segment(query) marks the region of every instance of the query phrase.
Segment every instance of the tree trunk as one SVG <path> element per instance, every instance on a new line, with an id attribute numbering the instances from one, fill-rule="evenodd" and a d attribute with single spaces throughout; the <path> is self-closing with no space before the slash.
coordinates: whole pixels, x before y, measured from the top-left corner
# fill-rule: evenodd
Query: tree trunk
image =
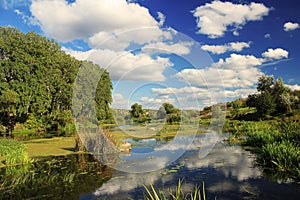
<path id="1" fill-rule="evenodd" d="M 75 136 L 75 150 L 76 152 L 80 151 L 81 152 L 85 152 L 86 150 L 84 145 L 81 139 L 80 138 L 79 133 L 76 133 Z"/>

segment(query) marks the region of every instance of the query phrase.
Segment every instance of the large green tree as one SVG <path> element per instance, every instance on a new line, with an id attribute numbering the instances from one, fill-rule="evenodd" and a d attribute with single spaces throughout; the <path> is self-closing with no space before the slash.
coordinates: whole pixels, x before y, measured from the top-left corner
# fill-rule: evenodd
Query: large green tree
<path id="1" fill-rule="evenodd" d="M 271 76 L 261 76 L 258 80 L 257 91 L 260 93 L 253 94 L 248 96 L 246 103 L 247 106 L 256 108 L 259 117 L 264 117 L 273 113 L 289 113 L 292 111 L 292 107 L 296 107 L 298 100 L 297 95 L 293 92 L 286 86 L 281 78 L 278 78 L 274 83 L 274 78 Z"/>
<path id="2" fill-rule="evenodd" d="M 77 60 L 64 52 L 58 44 L 54 40 L 50 40 L 33 32 L 29 32 L 25 34 L 14 28 L 8 27 L 0 27 L 0 84 L 1 110 L 9 109 L 8 107 L 4 108 L 6 100 L 12 106 L 15 114 L 10 114 L 14 119 L 14 123 L 20 123 L 29 128 L 38 128 L 39 130 L 54 131 L 72 122 L 72 99 L 74 83 L 78 71 L 83 62 Z M 97 114 L 99 121 L 111 118 L 111 114 L 109 105 L 112 101 L 111 92 L 112 87 L 108 72 L 96 65 L 97 70 L 103 75 L 103 78 L 96 80 L 96 86 L 92 92 L 96 93 L 93 106 L 96 106 Z M 7 96 L 6 92 L 18 94 L 16 99 L 9 99 L 5 100 L 4 96 Z M 6 126 L 8 130 L 13 129 L 5 122 L 8 118 L 2 117 L 0 121 L 2 125 Z"/>
<path id="3" fill-rule="evenodd" d="M 10 136 L 16 122 L 16 106 L 19 101 L 19 97 L 17 93 L 11 90 L 4 90 L 6 91 L 2 91 L 2 93 L 0 97 L 0 118 L 1 122 L 6 128 L 6 132 L 5 136 Z"/>
<path id="4" fill-rule="evenodd" d="M 149 116 L 149 112 L 145 111 L 142 107 L 143 106 L 137 103 L 136 103 L 132 105 L 131 108 L 130 112 L 130 116 L 133 121 L 133 122 L 138 123 L 145 123 L 150 121 L 151 120 Z"/>
<path id="5" fill-rule="evenodd" d="M 166 117 L 166 122 L 169 123 L 177 123 L 181 121 L 181 113 L 179 109 L 175 108 L 176 107 L 172 104 L 165 102 L 167 103 L 163 103 L 160 109 L 165 111 Z"/>

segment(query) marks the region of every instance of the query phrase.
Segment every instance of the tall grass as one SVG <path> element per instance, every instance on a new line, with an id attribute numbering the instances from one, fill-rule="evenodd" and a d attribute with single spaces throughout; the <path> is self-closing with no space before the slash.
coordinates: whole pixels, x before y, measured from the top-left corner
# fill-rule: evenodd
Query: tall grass
<path id="1" fill-rule="evenodd" d="M 256 147 L 257 163 L 266 169 L 270 169 L 282 172 L 285 172 L 287 176 L 295 179 L 299 181 L 300 179 L 300 127 L 299 122 L 281 122 L 277 123 L 263 122 L 242 122 L 236 131 L 241 135 L 246 136 L 246 138 L 244 141 L 244 145 Z"/>
<path id="2" fill-rule="evenodd" d="M 179 180 L 176 188 L 174 192 L 170 189 L 169 188 L 168 192 L 163 192 L 165 191 L 155 189 L 153 185 L 151 183 L 149 188 L 146 186 L 143 187 L 145 188 L 147 195 L 146 193 L 145 199 L 150 200 L 206 200 L 206 197 L 204 183 L 202 183 L 202 192 L 201 189 L 199 186 L 195 186 L 194 190 L 190 192 L 186 193 L 183 192 L 182 187 L 182 180 Z"/>
<path id="3" fill-rule="evenodd" d="M 299 160 L 300 156 L 300 148 L 295 146 L 292 142 L 288 141 L 282 141 L 280 142 L 270 143 L 263 146 L 261 150 L 261 154 L 258 157 L 259 160 L 264 166 L 272 168 L 276 168 L 281 171 L 286 171 L 291 172 L 295 170 L 296 169 L 300 170 L 300 164 Z M 291 166 L 293 166 L 294 170 L 291 170 Z"/>
<path id="4" fill-rule="evenodd" d="M 0 156 L 4 156 L 5 158 L 5 163 L 6 165 L 17 164 L 26 164 L 31 162 L 26 151 L 26 146 L 22 143 L 16 140 L 8 139 L 0 139 Z"/>

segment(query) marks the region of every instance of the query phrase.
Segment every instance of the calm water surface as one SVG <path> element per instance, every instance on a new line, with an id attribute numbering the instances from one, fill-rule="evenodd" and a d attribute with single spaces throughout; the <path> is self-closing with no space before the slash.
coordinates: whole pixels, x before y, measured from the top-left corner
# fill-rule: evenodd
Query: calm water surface
<path id="1" fill-rule="evenodd" d="M 249 152 L 238 146 L 232 146 L 223 142 L 219 142 L 208 151 L 202 150 L 206 145 L 191 145 L 183 155 L 175 162 L 162 169 L 146 173 L 128 173 L 115 170 L 94 160 L 91 155 L 75 155 L 63 157 L 48 158 L 36 164 L 30 169 L 16 169 L 11 172 L 7 169 L 2 169 L 1 174 L 1 183 L 13 176 L 19 176 L 25 178 L 30 174 L 28 170 L 35 170 L 35 178 L 32 180 L 28 179 L 27 184 L 20 184 L 14 188 L 10 187 L 5 188 L 0 191 L 0 199 L 79 199 L 83 200 L 94 199 L 143 199 L 145 191 L 142 184 L 148 185 L 153 182 L 154 187 L 167 190 L 171 188 L 175 189 L 179 179 L 183 179 L 183 191 L 192 191 L 196 184 L 200 186 L 204 182 L 207 199 L 226 199 L 230 200 L 239 199 L 299 199 L 300 193 L 299 186 L 289 181 L 267 179 L 261 170 L 253 165 L 255 157 Z M 171 138 L 159 140 L 152 139 L 134 140 L 128 140 L 133 146 L 132 153 L 124 156 L 130 157 L 139 153 L 151 153 L 173 139 Z M 196 140 L 204 136 L 199 135 Z"/>

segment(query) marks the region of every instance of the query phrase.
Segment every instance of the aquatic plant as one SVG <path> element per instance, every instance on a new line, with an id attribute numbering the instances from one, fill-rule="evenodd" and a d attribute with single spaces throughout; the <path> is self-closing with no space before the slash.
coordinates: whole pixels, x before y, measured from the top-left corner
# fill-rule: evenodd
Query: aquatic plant
<path id="1" fill-rule="evenodd" d="M 0 156 L 4 156 L 5 157 L 5 161 L 4 161 L 6 165 L 17 164 L 26 164 L 32 162 L 31 158 L 30 160 L 26 151 L 26 147 L 24 144 L 19 141 L 10 139 L 0 139 Z"/>
<path id="2" fill-rule="evenodd" d="M 170 189 L 166 192 L 160 189 L 155 189 L 153 185 L 154 184 L 150 184 L 150 189 L 148 189 L 148 187 L 144 185 L 144 187 L 146 191 L 147 195 L 146 193 L 145 199 L 150 200 L 169 200 L 167 199 L 176 200 L 206 200 L 206 196 L 205 192 L 204 181 L 202 184 L 202 192 L 201 189 L 199 186 L 195 186 L 194 190 L 190 192 L 186 193 L 183 192 L 182 187 L 182 183 L 183 181 L 179 179 L 175 191 L 173 191 Z"/>
<path id="3" fill-rule="evenodd" d="M 274 169 L 278 169 L 279 171 L 283 171 L 287 172 L 293 176 L 295 178 L 300 175 L 300 148 L 294 145 L 292 142 L 284 140 L 284 141 L 272 143 L 267 144 L 262 147 L 261 152 L 258 156 L 258 162 L 264 166 L 265 167 Z"/>
<path id="4" fill-rule="evenodd" d="M 257 158 L 256 162 L 265 169 L 272 169 L 280 172 L 284 172 L 287 177 L 293 178 L 296 180 L 300 180 L 300 126 L 298 122 L 278 122 L 280 123 L 271 122 L 273 123 L 261 121 L 259 122 L 241 122 L 238 127 L 237 131 L 241 135 L 246 136 L 244 141 L 244 145 L 255 147 L 255 153 L 257 154 Z"/>

